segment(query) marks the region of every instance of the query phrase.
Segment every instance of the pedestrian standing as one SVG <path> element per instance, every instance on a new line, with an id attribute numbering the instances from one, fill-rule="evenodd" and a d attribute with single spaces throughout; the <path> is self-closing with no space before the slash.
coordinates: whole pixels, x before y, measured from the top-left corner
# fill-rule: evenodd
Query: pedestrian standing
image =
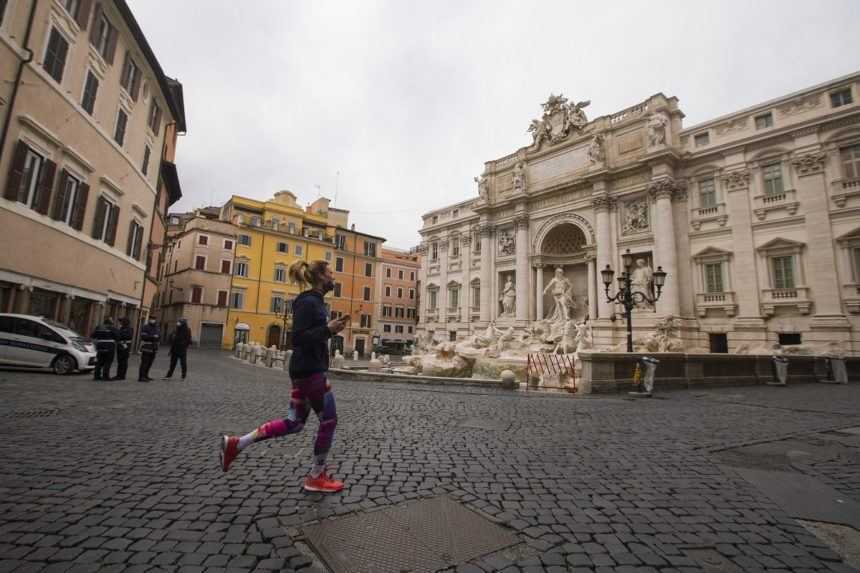
<path id="1" fill-rule="evenodd" d="M 191 333 L 186 319 L 182 318 L 177 322 L 177 328 L 170 336 L 169 340 L 170 346 L 170 364 L 169 369 L 166 375 L 163 379 L 171 379 L 178 361 L 181 365 L 181 376 L 182 380 L 186 380 L 187 370 L 187 351 L 192 342 Z"/>
<path id="2" fill-rule="evenodd" d="M 116 350 L 117 342 L 119 337 L 118 332 L 113 325 L 113 320 L 108 316 L 94 331 L 91 338 L 95 340 L 95 345 L 97 354 L 96 365 L 94 371 L 94 380 L 110 380 L 110 371 Z"/>
<path id="3" fill-rule="evenodd" d="M 157 352 L 160 339 L 160 332 L 158 326 L 156 317 L 150 316 L 147 322 L 141 329 L 141 344 L 140 348 L 141 356 L 141 360 L 139 370 L 138 382 L 150 382 L 149 371 L 155 358 Z"/>
<path id="4" fill-rule="evenodd" d="M 119 320 L 120 327 L 118 330 L 118 337 L 116 354 L 117 358 L 117 373 L 113 380 L 125 380 L 128 367 L 128 363 L 134 332 L 127 317 L 121 317 Z"/>
<path id="5" fill-rule="evenodd" d="M 329 321 L 324 301 L 325 294 L 334 289 L 334 278 L 330 267 L 326 261 L 318 260 L 313 262 L 297 261 L 289 268 L 289 276 L 293 282 L 307 285 L 311 288 L 301 293 L 293 302 L 293 316 L 292 339 L 294 348 L 289 365 L 289 373 L 292 380 L 291 398 L 286 418 L 268 421 L 244 436 L 223 436 L 221 440 L 221 463 L 223 471 L 228 471 L 231 463 L 240 451 L 252 443 L 301 431 L 312 407 L 319 420 L 319 427 L 314 447 L 313 463 L 310 473 L 304 480 L 304 490 L 320 492 L 336 492 L 343 489 L 343 482 L 331 478 L 326 470 L 326 459 L 331 446 L 337 422 L 335 400 L 326 376 L 329 358 L 327 344 L 329 338 L 344 328 L 350 315 Z"/>

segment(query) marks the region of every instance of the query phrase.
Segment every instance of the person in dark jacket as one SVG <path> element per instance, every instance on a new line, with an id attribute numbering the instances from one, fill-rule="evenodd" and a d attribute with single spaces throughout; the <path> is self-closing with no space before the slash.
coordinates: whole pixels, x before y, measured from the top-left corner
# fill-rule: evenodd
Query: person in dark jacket
<path id="1" fill-rule="evenodd" d="M 140 349 L 141 357 L 138 382 L 150 382 L 149 371 L 157 353 L 160 339 L 160 332 L 158 326 L 156 317 L 150 316 L 146 324 L 142 327 L 140 336 L 141 342 Z"/>
<path id="2" fill-rule="evenodd" d="M 287 417 L 264 423 L 252 432 L 243 436 L 223 436 L 221 440 L 221 462 L 223 471 L 227 471 L 231 463 L 242 449 L 255 442 L 302 431 L 309 414 L 308 406 L 314 410 L 320 422 L 314 448 L 313 464 L 310 474 L 304 479 L 304 490 L 320 492 L 336 492 L 343 489 L 343 482 L 331 478 L 326 471 L 325 463 L 332 442 L 337 420 L 334 396 L 326 377 L 328 366 L 328 338 L 344 329 L 349 316 L 329 321 L 324 301 L 325 294 L 334 289 L 334 278 L 327 262 L 321 260 L 310 263 L 298 260 L 288 269 L 291 280 L 311 287 L 296 298 L 293 304 L 293 321 L 292 330 L 293 352 L 289 366 L 289 373 L 292 380 L 291 400 Z"/>
<path id="3" fill-rule="evenodd" d="M 191 332 L 186 319 L 182 318 L 177 323 L 177 329 L 169 336 L 170 350 L 170 364 L 169 369 L 164 379 L 171 379 L 178 360 L 181 365 L 181 376 L 182 380 L 186 380 L 187 370 L 187 351 L 192 342 Z"/>
<path id="4" fill-rule="evenodd" d="M 110 371 L 116 350 L 119 334 L 113 325 L 113 320 L 108 316 L 95 330 L 92 334 L 91 338 L 95 341 L 96 353 L 97 351 L 96 365 L 94 371 L 94 380 L 110 380 Z"/>
<path id="5" fill-rule="evenodd" d="M 116 353 L 117 359 L 117 373 L 113 380 L 125 380 L 128 367 L 128 363 L 134 332 L 127 317 L 123 317 L 119 319 L 120 328 L 118 330 L 118 337 Z"/>

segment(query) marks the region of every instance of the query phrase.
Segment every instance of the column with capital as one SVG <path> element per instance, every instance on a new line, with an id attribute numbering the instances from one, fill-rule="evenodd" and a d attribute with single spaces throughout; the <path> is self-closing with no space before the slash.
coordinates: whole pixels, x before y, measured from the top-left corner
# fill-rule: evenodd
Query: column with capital
<path id="1" fill-rule="evenodd" d="M 678 315 L 680 309 L 674 222 L 672 210 L 672 198 L 680 189 L 674 179 L 667 177 L 650 182 L 649 192 L 655 203 L 655 220 L 652 225 L 655 246 L 654 265 L 659 266 L 667 273 L 667 279 L 660 298 L 657 302 L 657 313 L 663 315 Z"/>
<path id="2" fill-rule="evenodd" d="M 528 320 L 528 302 L 529 270 L 528 255 L 529 248 L 528 241 L 528 228 L 529 222 L 527 214 L 521 213 L 515 218 L 516 238 L 515 250 L 516 258 L 516 303 L 515 308 L 516 316 L 516 320 L 524 322 Z"/>
<path id="3" fill-rule="evenodd" d="M 600 270 L 605 269 L 607 265 L 611 265 L 613 256 L 611 248 L 611 231 L 609 215 L 610 205 L 610 198 L 605 194 L 592 198 L 592 205 L 595 211 L 596 221 L 597 265 Z M 598 297 L 597 312 L 597 318 L 608 319 L 612 314 L 612 310 L 611 303 L 607 302 L 605 296 Z"/>
<path id="4" fill-rule="evenodd" d="M 492 266 L 492 228 L 487 222 L 483 222 L 480 228 L 481 252 L 481 273 L 480 296 L 480 321 L 486 324 L 492 320 L 492 275 L 493 271 Z"/>
<path id="5" fill-rule="evenodd" d="M 60 318 L 60 322 L 64 324 L 69 325 L 71 316 L 72 304 L 76 296 L 67 294 L 63 298 L 63 304 L 62 313 Z"/>
<path id="6" fill-rule="evenodd" d="M 535 287 L 536 295 L 536 320 L 543 320 L 544 316 L 544 310 L 543 306 L 544 298 L 544 274 L 543 269 L 544 265 L 540 263 L 535 264 L 536 276 L 536 289 Z"/>
<path id="7" fill-rule="evenodd" d="M 31 298 L 34 287 L 26 285 L 19 285 L 18 290 L 19 290 L 18 295 L 16 298 L 16 313 L 21 314 L 29 314 Z"/>
<path id="8" fill-rule="evenodd" d="M 596 280 L 596 261 L 594 257 L 590 257 L 587 262 L 588 268 L 588 279 L 587 289 L 588 303 L 587 314 L 590 320 L 593 320 L 597 315 L 597 297 L 598 299 Z"/>
<path id="9" fill-rule="evenodd" d="M 472 304 L 470 300 L 471 292 L 470 286 L 471 276 L 472 252 L 471 245 L 471 235 L 466 235 L 461 238 L 461 252 L 463 257 L 462 280 L 459 302 L 461 305 L 461 321 L 465 327 L 471 322 L 471 317 L 470 308 Z"/>
<path id="10" fill-rule="evenodd" d="M 440 271 L 440 281 L 439 290 L 437 294 L 437 307 L 439 314 L 439 322 L 443 324 L 447 323 L 447 307 L 448 303 L 447 298 L 448 255 L 448 237 L 443 237 L 440 241 L 438 246 Z"/>

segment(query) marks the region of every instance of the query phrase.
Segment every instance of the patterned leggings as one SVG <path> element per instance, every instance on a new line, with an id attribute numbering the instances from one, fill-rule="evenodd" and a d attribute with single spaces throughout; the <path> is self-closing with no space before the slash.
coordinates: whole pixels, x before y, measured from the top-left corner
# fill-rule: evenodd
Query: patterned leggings
<path id="1" fill-rule="evenodd" d="M 337 424 L 337 419 L 334 395 L 324 373 L 318 373 L 304 378 L 294 379 L 289 410 L 286 418 L 268 421 L 260 426 L 257 430 L 256 441 L 296 433 L 303 429 L 310 412 L 311 407 L 316 414 L 320 423 L 314 447 L 314 458 L 316 464 L 323 464 L 326 456 L 331 447 L 335 429 Z"/>

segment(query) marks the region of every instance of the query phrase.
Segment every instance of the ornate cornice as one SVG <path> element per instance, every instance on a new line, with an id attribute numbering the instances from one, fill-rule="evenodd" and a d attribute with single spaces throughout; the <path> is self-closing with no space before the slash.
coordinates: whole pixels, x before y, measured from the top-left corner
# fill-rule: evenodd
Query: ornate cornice
<path id="1" fill-rule="evenodd" d="M 465 234 L 461 235 L 461 244 L 465 246 L 469 246 L 471 243 L 472 239 L 470 234 Z"/>
<path id="2" fill-rule="evenodd" d="M 725 186 L 727 191 L 734 191 L 748 188 L 751 175 L 749 169 L 741 169 L 726 173 L 722 178 L 722 181 Z"/>
<path id="3" fill-rule="evenodd" d="M 483 224 L 479 225 L 478 230 L 479 236 L 482 238 L 487 237 L 491 237 L 493 233 L 493 225 L 488 223 Z"/>
<path id="4" fill-rule="evenodd" d="M 792 159 L 792 163 L 796 171 L 800 177 L 816 174 L 822 172 L 825 164 L 827 155 L 822 151 L 818 151 L 801 155 Z"/>

